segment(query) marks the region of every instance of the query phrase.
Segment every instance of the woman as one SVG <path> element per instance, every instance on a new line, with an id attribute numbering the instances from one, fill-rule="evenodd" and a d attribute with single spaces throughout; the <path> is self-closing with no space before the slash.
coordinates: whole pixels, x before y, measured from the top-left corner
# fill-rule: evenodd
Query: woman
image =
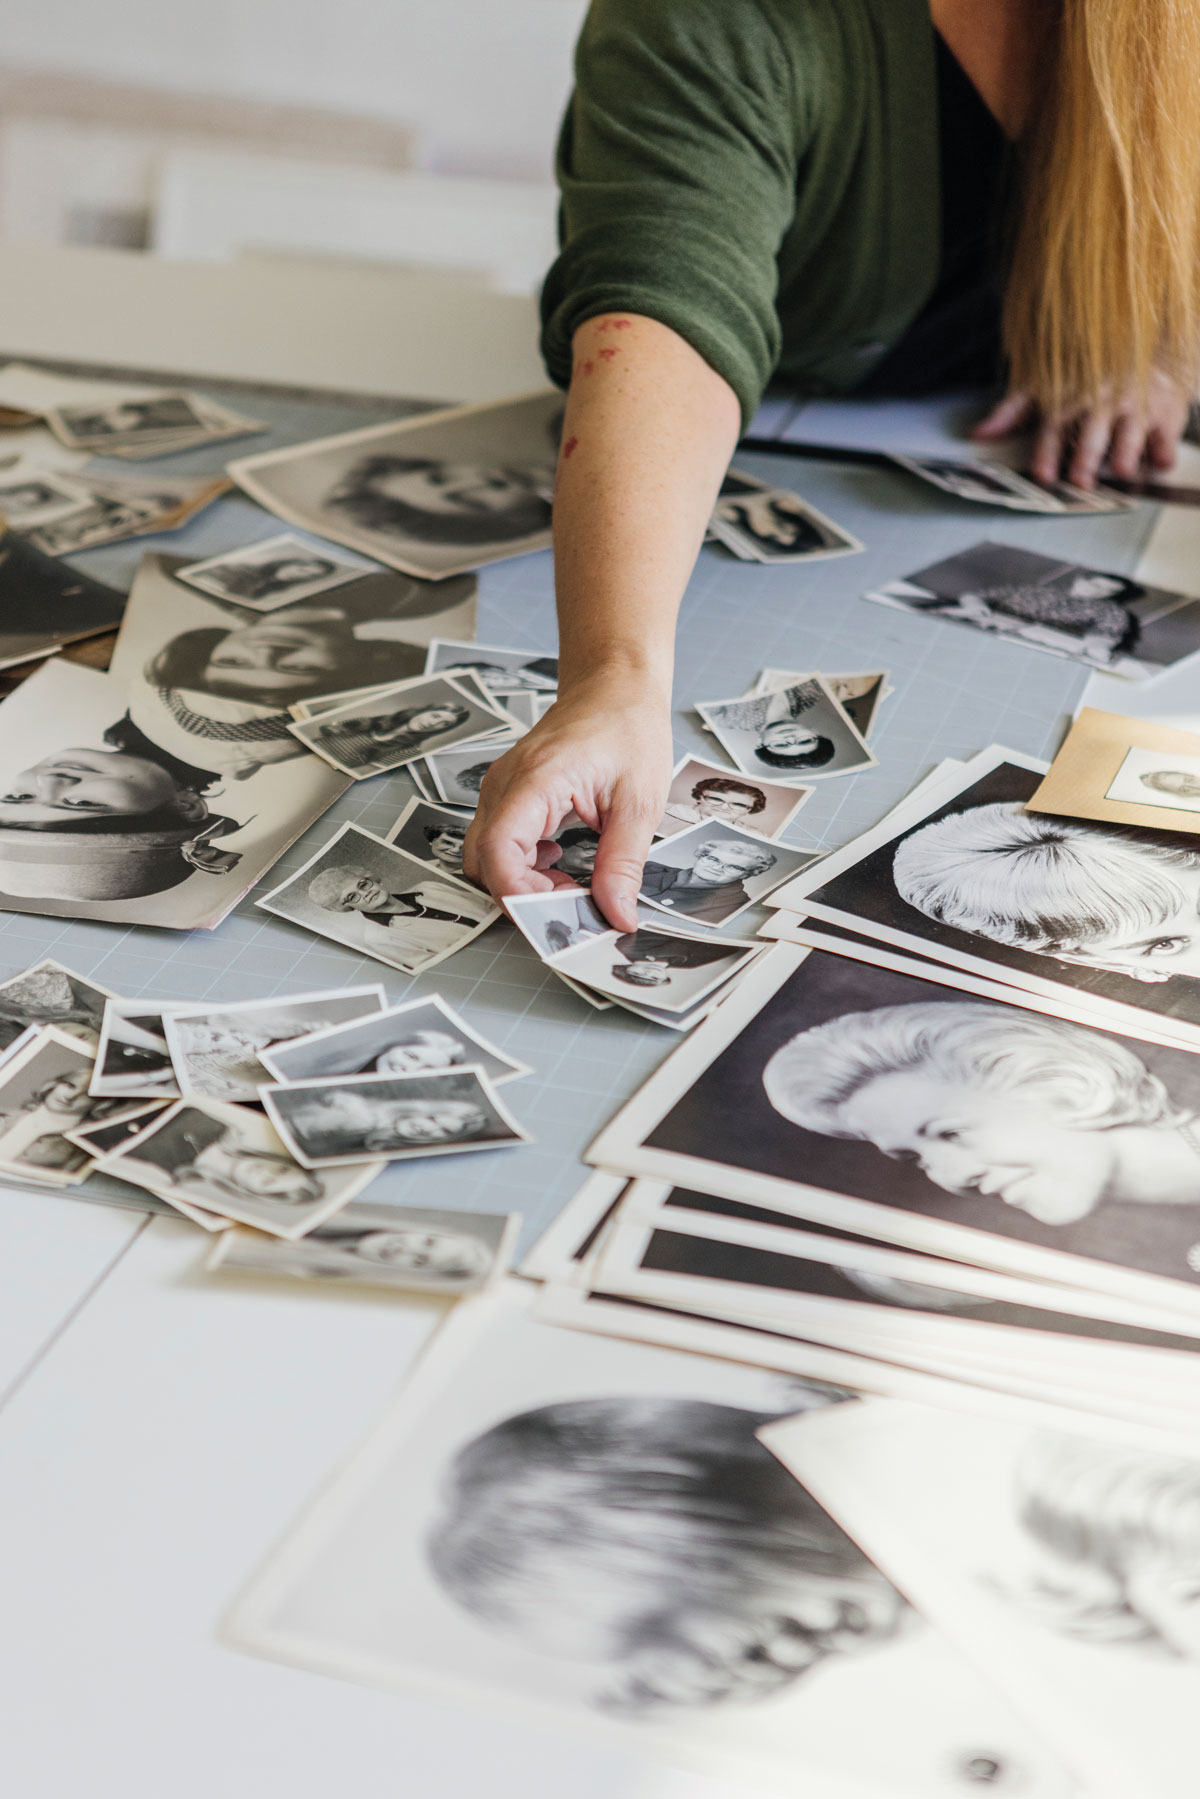
<path id="1" fill-rule="evenodd" d="M 450 1596 L 482 1623 L 527 1650 L 602 1664 L 593 1702 L 608 1709 L 641 1714 L 655 1708 L 704 1708 L 769 1699 L 825 1661 L 853 1655 L 894 1637 L 906 1619 L 904 1602 L 879 1570 L 754 1436 L 772 1415 L 695 1400 L 624 1395 L 564 1401 L 508 1418 L 468 1444 L 457 1456 L 427 1551 L 435 1575 Z"/>
<path id="2" fill-rule="evenodd" d="M 428 850 L 428 859 L 441 870 L 459 879 L 463 878 L 463 847 L 467 828 L 465 824 L 437 823 L 423 826 L 423 834 Z"/>
<path id="3" fill-rule="evenodd" d="M 1034 424 L 1033 475 L 1092 486 L 1105 456 L 1118 478 L 1172 465 L 1200 362 L 1200 145 L 1195 126 L 1200 69 L 1200 10 L 1193 0 L 990 0 L 594 0 L 580 37 L 575 86 L 559 148 L 564 243 L 543 291 L 544 351 L 552 378 L 569 389 L 554 510 L 560 633 L 559 702 L 493 768 L 468 842 L 466 869 L 498 895 L 546 890 L 537 850 L 571 808 L 603 831 L 593 890 L 613 925 L 632 930 L 641 869 L 669 785 L 672 640 L 677 609 L 735 444 L 771 378 L 804 394 L 907 395 L 1007 380 L 1008 393 L 977 431 L 987 443 Z"/>
<path id="4" fill-rule="evenodd" d="M 1073 654 L 1102 667 L 1136 651 L 1141 629 L 1137 615 L 1130 608 L 1133 601 L 1146 599 L 1146 588 L 1123 576 L 1079 571 L 1058 582 L 1022 583 L 963 592 L 952 598 L 913 602 L 914 610 L 933 612 L 945 617 L 960 618 L 982 629 L 993 630 Z"/>
<path id="5" fill-rule="evenodd" d="M 761 788 L 735 778 L 714 776 L 701 779 L 691 789 L 690 802 L 682 800 L 666 806 L 666 816 L 685 823 L 696 823 L 714 820 L 720 822 L 745 825 L 748 820 L 766 810 L 767 798 Z"/>
<path id="6" fill-rule="evenodd" d="M 305 555 L 294 553 L 260 562 L 233 562 L 207 572 L 207 580 L 232 599 L 249 602 L 260 602 L 299 586 L 309 586 L 345 576 L 346 565 L 315 554 Z"/>
<path id="7" fill-rule="evenodd" d="M 1200 1206 L 1200 1135 L 1196 1113 L 1177 1105 L 1160 1079 L 1124 1043 L 1069 1023 L 985 1002 L 932 1001 L 848 1013 L 799 1033 L 773 1055 L 762 1074 L 767 1097 L 776 1110 L 806 1131 L 872 1143 L 891 1160 L 915 1163 L 932 1184 L 954 1195 L 998 1200 L 1049 1227 L 1070 1226 L 1110 1201 Z"/>
<path id="8" fill-rule="evenodd" d="M 486 545 L 529 537 L 548 528 L 551 510 L 542 490 L 550 487 L 553 477 L 551 468 L 446 462 L 435 458 L 379 454 L 364 459 L 352 467 L 324 504 L 366 530 L 428 543 L 461 546 Z"/>
<path id="9" fill-rule="evenodd" d="M 357 1073 L 402 1074 L 436 1071 L 466 1064 L 468 1052 L 465 1044 L 450 1033 L 433 1029 L 421 1029 L 394 1043 L 365 1063 Z"/>
<path id="10" fill-rule="evenodd" d="M 1019 804 L 998 802 L 948 814 L 917 829 L 899 843 L 892 866 L 896 890 L 906 903 L 932 920 L 1009 947 L 1047 955 L 1062 961 L 1124 973 L 1144 982 L 1164 981 L 1173 975 L 1200 976 L 1200 850 L 1152 833 L 1031 813 Z"/>
<path id="11" fill-rule="evenodd" d="M 336 1087 L 323 1092 L 309 1092 L 299 1104 L 286 1108 L 285 1121 L 307 1156 L 317 1159 L 379 1156 L 478 1140 L 493 1130 L 486 1111 L 470 1101 L 451 1097 L 403 1098 Z"/>
<path id="12" fill-rule="evenodd" d="M 1138 1645 L 1185 1661 L 1200 1662 L 1200 1463 L 1089 1439 L 1048 1437 L 1034 1440 L 1017 1470 L 1015 1499 L 1018 1519 L 1038 1557 L 1018 1589 L 1006 1581 L 1005 1589 L 1061 1632 L 1091 1644 Z"/>
<path id="13" fill-rule="evenodd" d="M 396 759 L 415 754 L 432 739 L 455 730 L 467 722 L 471 715 L 471 708 L 463 704 L 403 708 L 391 713 L 351 717 L 318 727 L 316 732 L 330 756 L 348 766 L 364 766 L 376 761 Z"/>

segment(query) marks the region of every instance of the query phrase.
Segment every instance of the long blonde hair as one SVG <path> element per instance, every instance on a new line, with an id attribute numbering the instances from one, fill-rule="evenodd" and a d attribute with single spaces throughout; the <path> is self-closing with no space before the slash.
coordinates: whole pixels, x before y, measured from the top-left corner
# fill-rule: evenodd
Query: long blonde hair
<path id="1" fill-rule="evenodd" d="M 1030 392 L 1044 410 L 1055 412 L 1096 402 L 1105 392 L 1144 391 L 1155 366 L 1194 394 L 1200 366 L 1200 0 L 1060 0 L 1058 28 L 1048 36 L 1042 87 L 1023 148 L 1022 202 L 1007 287 L 1004 328 L 1013 386 Z"/>

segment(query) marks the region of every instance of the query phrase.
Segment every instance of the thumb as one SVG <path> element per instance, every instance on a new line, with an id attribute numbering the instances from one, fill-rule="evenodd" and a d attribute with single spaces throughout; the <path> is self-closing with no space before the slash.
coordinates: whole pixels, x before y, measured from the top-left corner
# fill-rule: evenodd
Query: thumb
<path id="1" fill-rule="evenodd" d="M 642 882 L 644 864 L 653 839 L 653 828 L 658 815 L 638 804 L 616 802 L 603 822 L 592 879 L 592 895 L 611 925 L 629 932 L 637 928 L 637 898 Z"/>

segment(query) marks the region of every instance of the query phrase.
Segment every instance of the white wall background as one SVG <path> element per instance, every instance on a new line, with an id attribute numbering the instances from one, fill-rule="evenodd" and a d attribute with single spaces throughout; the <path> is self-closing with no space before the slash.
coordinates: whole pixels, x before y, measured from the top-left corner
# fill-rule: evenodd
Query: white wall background
<path id="1" fill-rule="evenodd" d="M 314 105 L 396 119 L 416 127 L 426 168 L 542 180 L 548 173 L 558 119 L 569 88 L 571 52 L 586 0 L 101 0 L 2 0 L 0 58 L 12 64 L 153 84 L 169 89 Z"/>

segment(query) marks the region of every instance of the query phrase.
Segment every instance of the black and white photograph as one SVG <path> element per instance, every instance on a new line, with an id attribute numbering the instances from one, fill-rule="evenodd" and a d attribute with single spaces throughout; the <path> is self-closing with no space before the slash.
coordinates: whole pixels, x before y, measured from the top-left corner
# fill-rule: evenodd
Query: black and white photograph
<path id="1" fill-rule="evenodd" d="M 188 760 L 136 724 L 126 689 L 112 676 L 54 657 L 0 703 L 0 910 L 187 930 L 214 928 L 274 861 L 344 791 L 348 779 L 313 756 L 286 769 L 268 768 L 234 782 L 219 768 Z M 196 736 L 183 743 L 193 757 L 205 755 L 207 745 Z"/>
<path id="2" fill-rule="evenodd" d="M 183 1100 L 151 1121 L 147 1129 L 101 1160 L 100 1171 L 152 1192 L 192 1216 L 195 1210 L 249 1225 L 279 1238 L 296 1239 L 327 1220 L 380 1173 L 380 1161 L 360 1161 L 354 1169 L 319 1171 L 298 1165 L 266 1118 L 248 1108 L 211 1101 Z"/>
<path id="3" fill-rule="evenodd" d="M 110 999 L 105 1003 L 90 1092 L 107 1098 L 176 1099 L 181 1096 L 166 1037 L 162 1003 L 146 999 L 134 1000 Z"/>
<path id="4" fill-rule="evenodd" d="M 481 1293 L 498 1281 L 510 1263 L 513 1243 L 520 1226 L 519 1215 L 450 1211 L 359 1202 L 350 1204 L 299 1240 L 289 1242 L 242 1229 L 222 1233 L 207 1264 L 209 1271 L 233 1272 L 455 1297 Z"/>
<path id="5" fill-rule="evenodd" d="M 725 925 L 810 864 L 817 853 L 769 842 L 731 823 L 708 821 L 691 825 L 654 843 L 645 866 L 639 899 L 647 905 L 712 929 Z"/>
<path id="6" fill-rule="evenodd" d="M 488 740 L 457 750 L 430 753 L 422 765 L 426 768 L 438 797 L 447 804 L 474 811 L 478 805 L 482 785 L 493 763 L 506 754 L 521 733 L 515 730 L 511 737 Z"/>
<path id="7" fill-rule="evenodd" d="M 77 1038 L 94 1050 L 98 1047 L 106 1002 L 115 997 L 106 989 L 49 958 L 0 982 L 0 1052 L 7 1048 L 30 1026 L 51 1025 Z"/>
<path id="8" fill-rule="evenodd" d="M 1170 1796 L 1188 1792 L 1195 1778 L 1194 1708 L 1200 1629 L 1194 1574 L 1200 1529 L 1200 1464 L 1192 1441 L 1080 1416 L 1059 1424 L 1044 1414 L 991 1419 L 873 1399 L 834 1416 L 776 1424 L 763 1434 L 771 1450 L 823 1501 L 935 1627 L 952 1635 L 997 1690 L 1007 1692 L 1048 1746 L 1069 1761 L 1089 1791 Z"/>
<path id="9" fill-rule="evenodd" d="M 231 1005 L 179 1006 L 164 1018 L 164 1033 L 180 1091 L 183 1095 L 256 1104 L 259 1086 L 274 1078 L 260 1058 L 267 1048 L 382 1011 L 387 1003 L 385 991 L 378 983 Z"/>
<path id="10" fill-rule="evenodd" d="M 875 758 L 841 704 L 818 675 L 790 687 L 757 697 L 698 703 L 696 710 L 744 775 L 767 774 L 783 785 L 803 785 L 812 780 L 854 773 L 875 765 Z"/>
<path id="11" fill-rule="evenodd" d="M 793 492 L 776 488 L 732 468 L 725 477 L 708 526 L 713 537 L 741 559 L 771 564 L 790 563 L 820 559 L 861 551 L 863 544 Z"/>
<path id="12" fill-rule="evenodd" d="M 33 463 L 25 463 L 0 471 L 0 519 L 13 531 L 23 532 L 55 520 L 87 504 L 86 494 L 63 477 Z"/>
<path id="13" fill-rule="evenodd" d="M 263 909 L 411 974 L 431 967 L 464 946 L 501 916 L 499 909 L 484 893 L 433 868 L 358 826 L 346 824 L 288 879 L 255 903 Z"/>
<path id="14" fill-rule="evenodd" d="M 774 839 L 783 833 L 814 789 L 786 785 L 761 777 L 752 780 L 730 774 L 727 768 L 694 756 L 686 756 L 675 766 L 663 816 L 657 828 L 657 836 L 673 835 L 685 825 L 712 821 L 736 825 L 761 837 Z"/>
<path id="15" fill-rule="evenodd" d="M 1131 748 L 1126 754 L 1118 772 L 1104 792 L 1106 799 L 1152 807 L 1170 811 L 1200 812 L 1200 755 L 1189 756 L 1142 748 Z"/>
<path id="16" fill-rule="evenodd" d="M 983 752 L 915 802 L 770 897 L 770 903 L 849 927 L 873 938 L 1070 1003 L 1076 995 L 1128 1028 L 1165 1030 L 1185 1042 L 1200 1046 L 1200 847 L 1193 836 L 1034 813 L 1027 809 L 1047 764 L 998 748 Z"/>
<path id="17" fill-rule="evenodd" d="M 910 457 L 892 453 L 890 461 L 943 492 L 972 503 L 997 506 L 1009 510 L 1047 514 L 1098 513 L 1128 510 L 1132 503 L 1122 495 L 1103 487 L 1088 492 L 1062 480 L 1043 486 L 1004 464 L 984 461 Z"/>
<path id="18" fill-rule="evenodd" d="M 310 603 L 297 604 L 278 616 L 248 619 L 246 611 L 192 591 L 172 578 L 180 562 L 155 553 L 141 560 L 109 671 L 127 690 L 130 714 L 145 734 L 181 759 L 214 767 L 243 781 L 269 763 L 299 759 L 309 752 L 290 731 L 295 703 L 364 687 L 390 685 L 422 674 L 425 653 L 419 627 L 435 617 L 439 590 L 455 615 L 465 607 L 473 614 L 476 586 L 469 579 L 437 589 L 385 571 L 348 583 Z"/>
<path id="19" fill-rule="evenodd" d="M 430 413 L 236 461 L 229 465 L 229 473 L 252 498 L 287 522 L 418 577 L 438 579 L 549 546 L 552 490 L 564 402 L 558 391 L 544 391 L 520 398 Z"/>
<path id="20" fill-rule="evenodd" d="M 468 673 L 459 679 L 446 676 L 418 677 L 323 713 L 316 719 L 292 722 L 289 730 L 307 748 L 356 781 L 390 771 L 436 751 L 479 742 L 504 734 L 507 742 L 510 728 Z"/>
<path id="21" fill-rule="evenodd" d="M 175 578 L 208 594 L 263 613 L 311 598 L 372 572 L 371 564 L 349 558 L 342 551 L 289 534 L 282 534 L 181 567 Z"/>
<path id="22" fill-rule="evenodd" d="M 886 671 L 875 671 L 846 674 L 832 674 L 822 671 L 821 678 L 828 689 L 840 703 L 863 738 L 869 739 L 880 705 L 892 692 Z M 747 697 L 756 697 L 786 688 L 811 677 L 809 672 L 764 669 Z"/>
<path id="23" fill-rule="evenodd" d="M 845 944 L 839 954 L 778 944 L 588 1149 L 589 1162 L 698 1188 L 953 1260 L 1200 1313 L 1200 1059 L 1186 1049 L 1098 1027 L 1090 1014 L 1072 1018 L 1061 1006 L 947 969 Z"/>
<path id="24" fill-rule="evenodd" d="M 527 694 L 555 696 L 558 683 L 558 660 L 556 655 L 545 655 L 532 651 L 466 642 L 434 639 L 429 648 L 426 672 L 457 675 L 467 673 L 474 675 L 487 692 L 497 698 Z"/>
<path id="25" fill-rule="evenodd" d="M 287 1084 L 338 1076 L 432 1072 L 477 1065 L 495 1085 L 533 1072 L 528 1065 L 506 1055 L 468 1025 L 440 995 L 432 995 L 383 1010 L 350 1023 L 335 1025 L 287 1043 L 276 1043 L 260 1052 L 271 1081 Z"/>
<path id="26" fill-rule="evenodd" d="M 610 926 L 588 894 L 560 887 L 552 892 L 509 896 L 505 903 L 512 921 L 543 959 L 548 961 L 567 949 L 610 931 Z"/>
<path id="27" fill-rule="evenodd" d="M 0 669 L 46 656 L 64 645 L 112 631 L 120 624 L 126 605 L 125 595 L 44 553 L 13 530 L 0 530 Z"/>
<path id="28" fill-rule="evenodd" d="M 104 405 L 69 405 L 47 411 L 46 419 L 65 442 L 72 447 L 93 447 L 109 440 L 116 442 L 191 432 L 203 434 L 207 428 L 206 418 L 191 396 L 182 392 L 161 392 L 142 398 L 127 398 Z"/>
<path id="29" fill-rule="evenodd" d="M 0 1166 L 8 1175 L 50 1185 L 73 1185 L 87 1176 L 94 1156 L 64 1138 L 64 1132 L 103 1118 L 114 1110 L 114 1103 L 88 1093 L 93 1064 L 92 1051 L 77 1039 L 48 1025 L 0 1067 Z"/>
<path id="30" fill-rule="evenodd" d="M 77 504 L 27 529 L 27 543 L 49 557 L 63 557 L 126 538 L 177 531 L 229 489 L 230 483 L 222 476 L 180 479 L 97 476 L 80 472 L 69 477 L 78 491 Z"/>
<path id="31" fill-rule="evenodd" d="M 463 879 L 463 847 L 471 819 L 460 813 L 416 797 L 409 802 L 387 834 L 386 840 L 415 858 L 457 879 Z"/>
<path id="32" fill-rule="evenodd" d="M 1013 545 L 984 542 L 867 593 L 866 598 L 903 610 L 960 623 L 1130 679 L 1147 679 L 1200 650 L 1200 600 L 1140 582 L 1129 575 L 1094 568 Z"/>
<path id="33" fill-rule="evenodd" d="M 392 1160 L 513 1147 L 531 1139 L 497 1096 L 489 1079 L 477 1065 L 468 1068 L 394 1075 L 350 1076 L 262 1088 L 261 1098 L 274 1127 L 297 1160 L 309 1168 L 325 1168 L 379 1157 Z"/>
<path id="34" fill-rule="evenodd" d="M 762 950 L 760 943 L 704 938 L 670 930 L 665 924 L 645 924 L 632 933 L 608 929 L 603 935 L 587 936 L 560 952 L 553 965 L 575 980 L 617 1000 L 642 1000 L 660 1012 L 682 1013 L 699 1004 L 710 991 L 725 982 Z"/>
<path id="35" fill-rule="evenodd" d="M 756 1439 L 764 1424 L 843 1403 L 846 1390 L 709 1358 L 555 1329 L 529 1318 L 533 1289 L 515 1280 L 450 1320 L 384 1424 L 255 1576 L 226 1619 L 225 1636 L 240 1648 L 338 1676 L 445 1699 L 471 1691 L 610 1742 L 752 1785 L 764 1779 L 828 1795 L 894 1790 L 933 1799 L 962 1799 L 985 1764 L 1015 1793 L 1063 1799 L 1055 1771 L 961 1656 L 925 1625 L 837 1523 Z"/>
<path id="36" fill-rule="evenodd" d="M 62 1132 L 67 1141 L 84 1150 L 89 1157 L 98 1159 L 111 1153 L 145 1129 L 154 1117 L 162 1113 L 172 1101 L 167 1100 L 120 1102 L 117 1110 L 98 1121 Z"/>
<path id="37" fill-rule="evenodd" d="M 556 845 L 559 852 L 557 859 L 546 870 L 553 876 L 565 876 L 573 884 L 584 889 L 590 888 L 600 841 L 600 832 L 584 824 L 572 812 L 547 841 Z"/>

